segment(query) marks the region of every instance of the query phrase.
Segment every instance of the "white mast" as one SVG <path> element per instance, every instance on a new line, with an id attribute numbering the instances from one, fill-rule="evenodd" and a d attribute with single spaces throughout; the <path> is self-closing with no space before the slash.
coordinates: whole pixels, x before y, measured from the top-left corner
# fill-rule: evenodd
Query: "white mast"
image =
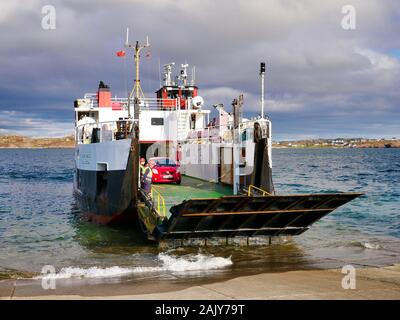
<path id="1" fill-rule="evenodd" d="M 129 43 L 129 28 L 127 28 L 126 35 L 125 48 L 130 49 L 134 49 L 135 55 L 134 53 L 135 69 L 135 76 L 134 85 L 128 97 L 128 111 L 129 117 L 131 116 L 130 107 L 130 102 L 133 97 L 138 104 L 139 99 L 145 99 L 144 94 L 140 84 L 139 72 L 140 62 L 140 54 L 141 50 L 150 46 L 149 40 L 147 35 L 146 38 L 146 44 L 141 46 L 137 40 L 135 45 Z M 138 111 L 135 107 L 136 114 L 134 118 L 138 117 Z"/>

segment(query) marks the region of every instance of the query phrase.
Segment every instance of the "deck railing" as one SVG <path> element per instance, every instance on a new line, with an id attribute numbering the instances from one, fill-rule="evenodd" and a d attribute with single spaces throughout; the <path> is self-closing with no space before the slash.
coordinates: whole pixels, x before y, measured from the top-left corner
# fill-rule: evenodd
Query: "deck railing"
<path id="1" fill-rule="evenodd" d="M 253 185 L 249 185 L 248 192 L 248 196 L 252 196 L 256 194 L 255 193 L 254 190 L 255 192 L 256 190 L 257 194 L 261 194 L 263 196 L 272 196 L 272 194 L 264 190 Z"/>
<path id="2" fill-rule="evenodd" d="M 227 126 L 210 126 L 203 128 L 190 130 L 185 140 L 190 143 L 204 143 L 213 142 L 232 143 L 233 139 L 232 124 L 228 124 Z M 241 124 L 239 128 L 239 133 L 241 137 L 240 141 L 253 140 L 253 128 L 248 126 L 247 124 Z"/>
<path id="3" fill-rule="evenodd" d="M 193 129 L 189 131 L 186 140 L 190 142 L 193 142 L 197 140 L 211 140 L 216 142 L 221 140 L 221 128 L 218 126 L 210 126 L 212 127 L 207 127 L 199 129 Z"/>
<path id="4" fill-rule="evenodd" d="M 103 142 L 108 141 L 120 140 L 129 138 L 132 129 L 132 125 L 133 121 L 129 119 L 121 119 L 121 120 L 101 122 L 97 122 L 89 123 L 82 124 L 76 127 L 75 136 L 75 140 L 77 144 L 86 144 Z"/>
<path id="5" fill-rule="evenodd" d="M 165 200 L 164 198 L 158 190 L 153 186 L 151 189 L 151 196 L 154 207 L 154 208 L 161 217 L 166 217 L 166 211 Z"/>
<path id="6" fill-rule="evenodd" d="M 178 98 L 174 99 L 166 98 L 143 98 L 138 100 L 138 104 L 141 110 L 169 110 L 167 111 L 182 109 L 186 109 L 190 108 L 190 100 L 182 100 Z M 128 98 L 111 97 L 111 107 L 126 110 L 128 109 L 128 105 L 130 104 L 132 111 L 134 108 L 134 99 L 129 100 Z M 97 94 L 93 93 L 86 93 L 81 101 L 82 101 L 81 106 L 88 108 L 98 108 Z"/>

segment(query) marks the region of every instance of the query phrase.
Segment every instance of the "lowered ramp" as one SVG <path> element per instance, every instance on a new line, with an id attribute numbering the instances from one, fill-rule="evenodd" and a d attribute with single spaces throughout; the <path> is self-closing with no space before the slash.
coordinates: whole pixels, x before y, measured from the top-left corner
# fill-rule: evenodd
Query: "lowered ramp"
<path id="1" fill-rule="evenodd" d="M 171 216 L 164 224 L 159 226 L 156 238 L 160 240 L 198 238 L 244 237 L 294 235 L 298 235 L 309 229 L 310 225 L 344 204 L 363 194 L 361 193 L 337 193 L 333 194 L 316 194 L 282 195 L 248 196 L 250 195 L 228 196 L 217 198 L 192 199 L 184 201 L 180 204 L 170 208 Z"/>

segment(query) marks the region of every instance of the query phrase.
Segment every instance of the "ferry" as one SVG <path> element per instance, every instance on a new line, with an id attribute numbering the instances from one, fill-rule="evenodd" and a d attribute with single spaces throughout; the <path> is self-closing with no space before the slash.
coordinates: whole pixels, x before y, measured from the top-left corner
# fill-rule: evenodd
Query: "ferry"
<path id="1" fill-rule="evenodd" d="M 181 64 L 179 72 L 174 76 L 175 62 L 163 65 L 163 82 L 153 97 L 145 97 L 140 84 L 139 71 L 141 51 L 149 47 L 149 42 L 130 44 L 127 30 L 125 49 L 134 51 L 135 78 L 132 90 L 128 96 L 123 98 L 113 97 L 110 86 L 101 81 L 95 93 L 89 93 L 74 101 L 75 121 L 75 159 L 74 192 L 78 206 L 87 219 L 95 223 L 104 224 L 131 221 L 138 224 L 149 239 L 160 243 L 173 242 L 179 245 L 196 245 L 270 242 L 274 239 L 299 235 L 308 230 L 311 225 L 340 206 L 358 197 L 362 193 L 331 193 L 283 195 L 275 191 L 272 178 L 272 131 L 271 120 L 264 114 L 264 90 L 265 62 L 260 63 L 261 96 L 260 101 L 261 114 L 254 118 L 247 118 L 242 114 L 245 107 L 243 95 L 233 98 L 232 105 L 213 104 L 208 107 L 200 93 L 195 81 L 195 68 L 190 69 L 188 64 Z M 179 173 L 179 183 L 165 181 L 173 176 L 168 172 L 161 172 L 164 183 L 153 183 L 150 194 L 141 189 L 139 158 L 152 159 L 166 159 L 176 167 L 175 173 Z M 124 50 L 117 55 L 126 55 Z"/>

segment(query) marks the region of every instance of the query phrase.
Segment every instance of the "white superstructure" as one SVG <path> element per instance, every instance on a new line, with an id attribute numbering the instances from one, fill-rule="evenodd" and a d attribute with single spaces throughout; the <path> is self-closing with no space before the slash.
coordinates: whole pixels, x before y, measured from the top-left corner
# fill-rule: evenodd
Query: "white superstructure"
<path id="1" fill-rule="evenodd" d="M 222 105 L 214 105 L 216 116 L 210 119 L 211 110 L 206 108 L 203 99 L 198 94 L 198 89 L 195 85 L 194 78 L 189 82 L 187 72 L 188 64 L 183 65 L 179 76 L 173 82 L 172 73 L 174 62 L 164 65 L 164 84 L 156 93 L 156 98 L 137 98 L 132 104 L 132 99 L 112 97 L 110 88 L 101 81 L 97 94 L 85 94 L 83 99 L 78 99 L 75 104 L 76 137 L 77 149 L 77 168 L 94 170 L 121 170 L 126 163 L 126 154 L 129 148 L 129 135 L 133 122 L 138 120 L 139 130 L 140 156 L 148 158 L 156 156 L 168 156 L 180 162 L 182 174 L 206 180 L 231 184 L 237 193 L 240 184 L 245 184 L 239 177 L 252 175 L 254 163 L 254 126 L 256 122 L 261 126 L 262 136 L 267 138 L 270 150 L 271 138 L 271 122 L 266 118 L 248 120 L 241 117 L 243 97 L 235 100 L 232 113 L 228 113 Z M 109 156 L 117 153 L 121 156 Z M 135 114 L 139 119 L 134 119 Z"/>

